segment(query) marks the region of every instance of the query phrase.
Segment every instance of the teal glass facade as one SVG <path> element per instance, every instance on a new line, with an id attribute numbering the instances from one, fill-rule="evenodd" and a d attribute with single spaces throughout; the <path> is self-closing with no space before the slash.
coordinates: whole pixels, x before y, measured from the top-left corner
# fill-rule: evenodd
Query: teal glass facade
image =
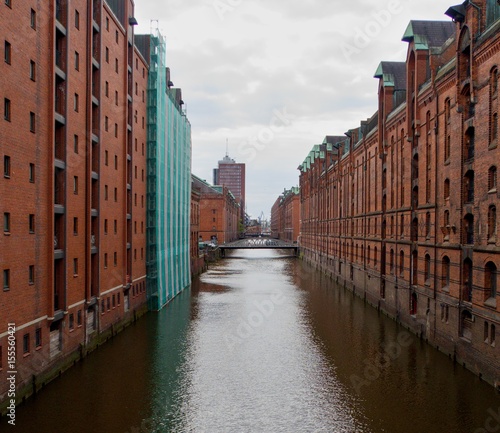
<path id="1" fill-rule="evenodd" d="M 167 79 L 165 40 L 159 33 L 150 37 L 150 68 L 148 82 L 147 123 L 148 130 L 147 187 L 147 287 L 148 306 L 150 310 L 159 310 L 191 283 L 189 255 L 191 180 L 191 126 L 182 109 L 182 101 L 180 97 L 180 89 L 169 88 Z"/>

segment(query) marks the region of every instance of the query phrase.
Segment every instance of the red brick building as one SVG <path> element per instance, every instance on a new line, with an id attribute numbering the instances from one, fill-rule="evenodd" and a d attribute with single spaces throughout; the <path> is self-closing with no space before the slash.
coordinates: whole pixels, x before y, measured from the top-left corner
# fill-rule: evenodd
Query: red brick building
<path id="1" fill-rule="evenodd" d="M 285 190 L 278 198 L 271 209 L 271 236 L 275 238 L 291 242 L 297 242 L 300 232 L 300 192 L 299 188 L 293 187 L 289 190 Z"/>
<path id="2" fill-rule="evenodd" d="M 0 293 L 0 402 L 5 400 L 6 391 L 8 324 L 15 322 L 17 399 L 30 394 L 143 311 L 146 300 L 145 281 L 146 169 L 146 99 L 148 83 L 148 63 L 134 43 L 134 5 L 132 1 L 102 0 L 46 1 L 16 0 L 0 4 L 0 33 L 4 50 L 4 61 L 0 63 L 0 92 L 4 116 L 0 123 L 0 158 L 4 174 L 0 180 L 0 207 L 5 227 L 0 242 L 3 289 Z"/>
<path id="3" fill-rule="evenodd" d="M 191 190 L 191 204 L 190 219 L 191 223 L 190 244 L 190 251 L 191 273 L 193 275 L 199 275 L 205 269 L 205 258 L 204 254 L 200 252 L 199 244 L 200 238 L 199 229 L 200 231 L 200 207 L 201 191 L 193 186 Z"/>
<path id="4" fill-rule="evenodd" d="M 239 231 L 238 231 L 240 216 L 240 206 L 231 192 L 226 186 L 211 186 L 205 181 L 193 175 L 193 189 L 200 191 L 200 202 L 199 207 L 200 211 L 199 232 L 199 236 L 202 241 L 215 241 L 218 243 L 227 243 L 238 239 Z"/>
<path id="5" fill-rule="evenodd" d="M 500 61 L 500 7 L 496 2 L 484 0 L 452 7 L 446 12 L 454 21 L 433 22 L 411 21 L 402 39 L 409 44 L 406 62 L 382 62 L 374 75 L 379 81 L 378 112 L 342 137 L 327 137 L 323 144 L 314 147 L 300 168 L 302 219 L 300 245 L 305 258 L 319 265 L 333 277 L 375 306 L 383 310 L 496 386 L 500 386 L 500 358 L 495 333 L 500 325 L 500 301 L 498 295 L 498 269 L 500 265 L 500 241 L 498 234 L 499 191 L 497 186 L 498 146 L 498 85 Z"/>

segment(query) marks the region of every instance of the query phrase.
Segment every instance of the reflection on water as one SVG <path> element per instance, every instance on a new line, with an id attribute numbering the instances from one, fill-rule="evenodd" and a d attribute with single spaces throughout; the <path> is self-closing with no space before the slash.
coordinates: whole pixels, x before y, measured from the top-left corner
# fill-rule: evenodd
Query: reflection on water
<path id="1" fill-rule="evenodd" d="M 43 392 L 18 409 L 16 431 L 29 432 L 259 432 L 398 432 L 410 433 L 433 432 L 460 433 L 481 431 L 490 415 L 488 409 L 499 410 L 500 399 L 493 389 L 364 303 L 300 261 L 273 251 L 233 251 L 233 256 L 214 266 L 161 312 L 146 316 L 47 387 Z"/>

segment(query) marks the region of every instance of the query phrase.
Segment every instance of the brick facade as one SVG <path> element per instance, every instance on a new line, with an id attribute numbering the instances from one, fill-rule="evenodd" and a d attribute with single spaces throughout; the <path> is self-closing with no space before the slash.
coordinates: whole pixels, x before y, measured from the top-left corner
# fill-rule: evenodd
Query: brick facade
<path id="1" fill-rule="evenodd" d="M 146 306 L 146 190 L 148 58 L 135 44 L 133 27 L 128 18 L 133 17 L 134 3 L 130 0 L 122 2 L 94 0 L 52 1 L 18 0 L 0 4 L 0 40 L 9 55 L 0 65 L 0 91 L 4 112 L 0 125 L 0 156 L 4 174 L 0 179 L 0 206 L 5 229 L 0 240 L 0 266 L 5 284 L 0 294 L 0 410 L 5 407 L 7 363 L 6 356 L 8 323 L 15 323 L 17 347 L 16 359 L 18 400 L 39 389 L 48 381 L 144 311 Z"/>
<path id="2" fill-rule="evenodd" d="M 301 209 L 302 218 L 300 244 L 304 258 L 320 266 L 334 278 L 388 314 L 495 386 L 500 386 L 500 369 L 497 334 L 500 324 L 500 301 L 498 295 L 498 269 L 500 265 L 500 246 L 497 211 L 500 197 L 497 186 L 498 146 L 498 70 L 500 62 L 500 22 L 490 17 L 498 17 L 498 4 L 484 1 L 477 2 L 484 12 L 480 16 L 475 8 L 467 2 L 448 11 L 454 22 L 411 21 L 402 39 L 409 44 L 406 62 L 382 62 L 374 76 L 379 80 L 378 112 L 342 137 L 327 136 L 322 145 L 315 146 L 300 167 Z"/>
<path id="3" fill-rule="evenodd" d="M 199 236 L 202 241 L 207 241 L 216 240 L 218 244 L 231 242 L 238 239 L 238 225 L 241 215 L 240 210 L 240 206 L 233 195 L 226 186 L 212 186 L 193 175 L 193 188 L 199 192 L 200 196 L 199 210 L 200 214 L 199 227 Z"/>
<path id="4" fill-rule="evenodd" d="M 300 232 L 300 193 L 299 188 L 291 188 L 290 190 L 286 190 L 278 197 L 271 210 L 271 236 L 277 239 L 280 239 L 291 242 L 297 242 Z"/>

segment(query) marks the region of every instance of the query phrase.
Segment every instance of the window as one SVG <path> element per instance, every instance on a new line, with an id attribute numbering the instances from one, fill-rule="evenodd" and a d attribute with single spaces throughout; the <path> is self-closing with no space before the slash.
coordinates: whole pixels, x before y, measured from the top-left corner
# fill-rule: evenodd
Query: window
<path id="1" fill-rule="evenodd" d="M 118 168 L 118 156 L 116 155 L 114 156 L 114 160 L 115 170 L 119 169 Z"/>
<path id="2" fill-rule="evenodd" d="M 117 188 L 114 188 L 114 201 L 117 202 L 118 200 Z"/>
<path id="3" fill-rule="evenodd" d="M 107 80 L 105 83 L 105 96 L 108 97 L 109 97 L 109 83 Z"/>
<path id="4" fill-rule="evenodd" d="M 78 176 L 74 176 L 74 183 L 73 190 L 74 194 L 78 195 Z"/>
<path id="5" fill-rule="evenodd" d="M 105 23 L 105 27 L 108 32 L 109 30 L 109 17 L 106 17 Z"/>
<path id="6" fill-rule="evenodd" d="M 4 99 L 4 119 L 8 121 L 12 120 L 11 119 L 11 102 L 9 99 L 5 98 Z"/>
<path id="7" fill-rule="evenodd" d="M 36 130 L 36 122 L 35 113 L 31 112 L 30 113 L 30 132 L 34 133 Z"/>
<path id="8" fill-rule="evenodd" d="M 104 127 L 105 127 L 105 131 L 108 132 L 109 128 L 109 120 L 108 116 L 105 116 Z M 107 166 L 107 159 L 105 159 L 105 163 Z M 107 151 L 105 151 L 105 155 L 107 155 Z"/>
<path id="9" fill-rule="evenodd" d="M 108 64 L 109 62 L 109 50 L 107 46 L 105 49 L 105 59 Z"/>
<path id="10" fill-rule="evenodd" d="M 107 300 L 107 310 L 109 311 L 111 307 L 110 302 L 110 297 L 108 297 Z"/>
<path id="11" fill-rule="evenodd" d="M 73 233 L 75 236 L 78 235 L 78 217 L 74 217 L 73 220 Z"/>
<path id="12" fill-rule="evenodd" d="M 79 29 L 80 25 L 80 16 L 78 10 L 75 10 L 75 28 L 78 29 Z"/>
<path id="13" fill-rule="evenodd" d="M 75 56 L 74 58 L 75 66 L 75 70 L 79 71 L 79 54 L 76 50 L 75 52 Z"/>
<path id="14" fill-rule="evenodd" d="M 108 265 L 108 255 L 106 252 L 104 255 L 104 268 L 107 269 Z"/>
<path id="15" fill-rule="evenodd" d="M 29 276 L 28 281 L 30 285 L 34 284 L 35 280 L 35 269 L 34 265 L 30 265 L 29 268 Z"/>
<path id="16" fill-rule="evenodd" d="M 450 181 L 447 177 L 444 182 L 444 199 L 446 200 L 450 198 Z"/>
<path id="17" fill-rule="evenodd" d="M 72 313 L 70 314 L 69 315 L 69 329 L 70 331 L 74 329 L 74 314 Z"/>
<path id="18" fill-rule="evenodd" d="M 5 291 L 10 290 L 10 269 L 4 269 L 3 272 L 3 290 Z"/>
<path id="19" fill-rule="evenodd" d="M 115 40 L 117 44 L 119 41 L 119 33 L 117 29 L 115 32 Z"/>
<path id="20" fill-rule="evenodd" d="M 36 81 L 36 65 L 34 61 L 32 60 L 30 60 L 30 78 L 32 81 Z"/>
<path id="21" fill-rule="evenodd" d="M 31 8 L 30 23 L 31 27 L 34 29 L 36 29 L 36 12 L 32 9 Z"/>
<path id="22" fill-rule="evenodd" d="M 82 326 L 82 310 L 78 310 L 77 315 L 77 324 L 78 326 Z"/>
<path id="23" fill-rule="evenodd" d="M 42 330 L 41 328 L 37 328 L 35 331 L 35 348 L 38 348 L 42 346 Z"/>
<path id="24" fill-rule="evenodd" d="M 73 275 L 76 276 L 78 275 L 78 258 L 74 258 L 73 261 Z"/>
<path id="25" fill-rule="evenodd" d="M 485 267 L 484 273 L 485 277 L 484 286 L 485 293 L 484 300 L 491 298 L 496 301 L 497 291 L 497 276 L 498 274 L 496 265 L 492 262 L 488 262 Z"/>
<path id="26" fill-rule="evenodd" d="M 5 233 L 9 233 L 10 231 L 10 213 L 6 212 L 4 214 L 4 231 Z"/>
<path id="27" fill-rule="evenodd" d="M 117 252 L 114 252 L 114 258 L 113 256 L 114 263 L 115 268 L 117 265 Z"/>
<path id="28" fill-rule="evenodd" d="M 400 276 L 403 276 L 404 274 L 404 252 L 402 249 L 400 252 L 399 269 Z"/>
<path id="29" fill-rule="evenodd" d="M 104 198 L 107 202 L 108 198 L 108 187 L 106 184 L 104 187 Z"/>
<path id="30" fill-rule="evenodd" d="M 117 139 L 118 136 L 118 126 L 116 122 L 114 125 L 114 134 Z"/>
<path id="31" fill-rule="evenodd" d="M 12 50 L 11 44 L 7 41 L 5 41 L 4 46 L 4 57 L 5 63 L 10 64 L 11 64 L 11 60 Z"/>
<path id="32" fill-rule="evenodd" d="M 35 234 L 35 215 L 33 214 L 29 214 L 29 233 L 33 234 L 34 232 Z"/>
<path id="33" fill-rule="evenodd" d="M 77 154 L 79 153 L 79 139 L 78 135 L 75 134 L 74 137 L 74 153 Z"/>
<path id="34" fill-rule="evenodd" d="M 76 92 L 74 95 L 74 111 L 77 112 L 79 111 L 79 96 Z"/>
<path id="35" fill-rule="evenodd" d="M 104 222 L 104 234 L 107 235 L 108 233 L 108 219 L 105 219 Z"/>
<path id="36" fill-rule="evenodd" d="M 30 342 L 29 333 L 23 335 L 23 354 L 28 354 L 30 351 Z"/>
<path id="37" fill-rule="evenodd" d="M 487 239 L 488 243 L 496 243 L 497 223 L 497 217 L 496 206 L 492 205 L 490 205 L 488 211 L 488 228 Z"/>
<path id="38" fill-rule="evenodd" d="M 33 183 L 35 180 L 35 165 L 34 163 L 30 163 L 29 166 L 29 181 Z"/>
<path id="39" fill-rule="evenodd" d="M 489 168 L 488 175 L 488 190 L 491 192 L 495 192 L 497 188 L 497 171 L 496 166 L 493 166 Z"/>
<path id="40" fill-rule="evenodd" d="M 118 105 L 118 91 L 115 91 L 115 105 Z"/>
<path id="41" fill-rule="evenodd" d="M 118 60 L 119 59 L 115 58 L 115 71 L 117 74 L 119 70 L 118 65 Z"/>
<path id="42" fill-rule="evenodd" d="M 112 299 L 112 307 L 115 308 L 116 306 L 116 296 L 117 295 L 113 294 Z"/>
<path id="43" fill-rule="evenodd" d="M 449 289 L 450 281 L 450 260 L 448 256 L 444 256 L 442 260 L 442 267 L 441 265 L 442 270 L 442 274 L 441 278 L 442 286 L 443 289 Z"/>
<path id="44" fill-rule="evenodd" d="M 426 238 L 428 238 L 429 239 L 431 235 L 431 216 L 430 212 L 427 212 L 426 215 Z"/>
<path id="45" fill-rule="evenodd" d="M 115 218 L 114 223 L 114 234 L 117 234 L 117 221 Z"/>
<path id="46" fill-rule="evenodd" d="M 11 8 L 12 6 L 11 4 L 11 0 L 5 0 L 5 5 L 6 5 Z"/>
<path id="47" fill-rule="evenodd" d="M 430 255 L 427 254 L 425 257 L 425 283 L 426 285 L 430 285 L 431 273 L 431 260 Z"/>
<path id="48" fill-rule="evenodd" d="M 11 169 L 10 156 L 5 155 L 4 158 L 4 177 L 9 178 L 10 178 Z"/>
<path id="49" fill-rule="evenodd" d="M 491 346 L 495 347 L 496 332 L 496 328 L 494 324 L 491 325 L 491 329 L 490 338 Z"/>

